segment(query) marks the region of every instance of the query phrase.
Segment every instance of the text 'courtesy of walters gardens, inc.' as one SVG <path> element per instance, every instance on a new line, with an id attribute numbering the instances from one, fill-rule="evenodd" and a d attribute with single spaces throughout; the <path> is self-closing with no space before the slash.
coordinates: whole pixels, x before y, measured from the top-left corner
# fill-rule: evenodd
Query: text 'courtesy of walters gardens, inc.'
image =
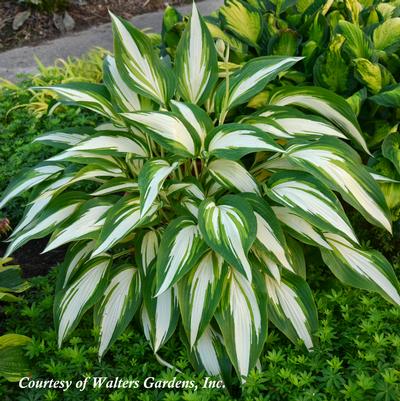
<path id="1" fill-rule="evenodd" d="M 34 379 L 27 377 L 22 378 L 18 383 L 20 388 L 25 389 L 56 389 L 64 391 L 74 388 L 84 391 L 93 388 L 122 389 L 137 389 L 141 388 L 148 389 L 191 389 L 195 391 L 201 388 L 211 388 L 220 389 L 225 387 L 222 380 L 219 380 L 208 377 L 203 378 L 198 383 L 194 380 L 179 380 L 175 377 L 170 380 L 161 380 L 150 376 L 142 380 L 134 380 L 117 377 L 110 378 L 108 377 L 86 377 L 79 380 L 65 380 L 43 379 Z"/>

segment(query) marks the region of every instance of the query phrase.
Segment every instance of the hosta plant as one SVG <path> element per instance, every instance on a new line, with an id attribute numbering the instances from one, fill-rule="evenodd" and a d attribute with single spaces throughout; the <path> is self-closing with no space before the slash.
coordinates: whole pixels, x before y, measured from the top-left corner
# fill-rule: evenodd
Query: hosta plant
<path id="1" fill-rule="evenodd" d="M 376 181 L 386 179 L 369 173 L 353 145 L 362 152 L 369 152 L 351 107 L 341 98 L 328 90 L 312 87 L 279 87 L 279 81 L 300 58 L 272 56 L 254 58 L 232 73 L 229 69 L 229 43 L 220 55 L 205 24 L 194 5 L 190 20 L 180 40 L 172 67 L 154 50 L 148 37 L 121 18 L 112 15 L 115 55 L 104 60 L 104 84 L 68 84 L 51 87 L 63 101 L 93 110 L 110 121 L 96 128 L 58 130 L 36 137 L 37 141 L 61 148 L 61 152 L 15 179 L 3 195 L 1 206 L 25 191 L 31 190 L 31 199 L 21 221 L 12 233 L 7 254 L 11 254 L 31 239 L 51 235 L 44 253 L 69 243 L 65 259 L 60 269 L 55 300 L 54 315 L 60 347 L 88 310 L 93 309 L 100 359 L 131 321 L 140 319 L 146 336 L 156 354 L 179 326 L 193 365 L 212 375 L 230 376 L 231 365 L 243 380 L 256 365 L 265 343 L 269 320 L 293 342 L 302 341 L 307 350 L 315 348 L 318 319 L 311 290 L 306 280 L 306 263 L 303 253 L 303 244 L 317 247 L 330 270 L 344 283 L 379 293 L 391 303 L 400 304 L 399 285 L 390 264 L 379 252 L 363 249 L 343 209 L 342 199 L 355 208 L 372 224 L 391 230 L 388 207 Z M 267 106 L 250 115 L 244 105 L 274 79 L 277 87 Z M 82 181 L 91 182 L 82 188 Z"/>

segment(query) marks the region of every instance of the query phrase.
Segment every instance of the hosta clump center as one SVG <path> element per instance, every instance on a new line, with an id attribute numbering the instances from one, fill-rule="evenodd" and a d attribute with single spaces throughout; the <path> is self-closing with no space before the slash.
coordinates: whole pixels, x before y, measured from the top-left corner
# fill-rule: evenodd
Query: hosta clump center
<path id="1" fill-rule="evenodd" d="M 218 55 L 213 41 L 195 6 L 178 48 L 172 68 L 159 56 L 148 37 L 120 18 L 112 16 L 116 57 L 107 57 L 104 64 L 104 85 L 70 84 L 51 87 L 66 101 L 98 112 L 110 121 L 97 128 L 59 130 L 39 136 L 36 140 L 62 148 L 61 152 L 12 181 L 3 198 L 2 205 L 21 193 L 31 189 L 31 200 L 21 221 L 12 234 L 8 255 L 31 239 L 51 235 L 45 252 L 68 243 L 69 247 L 59 275 L 54 316 L 60 345 L 72 332 L 85 312 L 94 306 L 95 323 L 99 333 L 99 357 L 103 355 L 135 316 L 140 317 L 145 334 L 156 354 L 179 324 L 193 364 L 213 375 L 228 377 L 232 365 L 240 377 L 245 377 L 256 364 L 265 343 L 268 319 L 295 343 L 300 339 L 309 351 L 314 347 L 317 316 L 312 294 L 307 282 L 302 243 L 318 247 L 328 267 L 343 283 L 378 292 L 390 302 L 400 304 L 397 280 L 390 264 L 380 253 L 362 249 L 337 195 L 354 207 L 371 223 L 391 230 L 389 211 L 376 181 L 386 179 L 372 174 L 363 166 L 359 155 L 349 144 L 368 151 L 357 121 L 347 102 L 329 91 L 313 87 L 281 87 L 272 94 L 267 107 L 249 116 L 244 105 L 270 82 L 281 76 L 300 59 L 295 57 L 260 57 L 247 62 L 234 72 L 228 69 L 229 46 Z M 81 192 L 77 184 L 84 180 L 92 182 L 91 191 Z"/>

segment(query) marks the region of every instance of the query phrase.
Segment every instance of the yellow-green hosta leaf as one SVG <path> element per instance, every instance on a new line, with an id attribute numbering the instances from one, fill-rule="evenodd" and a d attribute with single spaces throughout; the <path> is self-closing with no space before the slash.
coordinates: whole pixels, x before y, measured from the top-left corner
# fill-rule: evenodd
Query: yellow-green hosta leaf
<path id="1" fill-rule="evenodd" d="M 99 348 L 98 353 L 100 359 L 105 353 L 114 342 L 124 331 L 132 319 L 141 301 L 141 283 L 138 270 L 131 266 L 126 264 L 113 271 L 113 275 L 110 280 L 101 300 L 95 310 L 94 318 L 95 326 L 99 326 Z"/>
<path id="2" fill-rule="evenodd" d="M 228 263 L 234 267 L 250 281 L 252 277 L 252 271 L 247 256 L 248 252 L 252 245 L 256 237 L 256 219 L 251 207 L 245 199 L 236 195 L 227 195 L 220 199 L 217 205 L 213 200 L 207 199 L 201 203 L 198 216 L 200 230 L 208 246 L 223 257 Z"/>
<path id="3" fill-rule="evenodd" d="M 376 251 L 367 251 L 353 245 L 344 238 L 338 235 L 330 233 L 325 233 L 325 238 L 332 248 L 332 251 L 320 250 L 324 261 L 335 275 L 346 284 L 359 288 L 377 292 L 390 302 L 400 306 L 400 287 L 397 279 L 392 267 L 385 257 L 380 253 Z"/>
<path id="4" fill-rule="evenodd" d="M 386 107 L 390 107 L 399 108 L 400 106 L 400 86 L 399 84 L 397 85 L 393 85 L 387 88 L 385 88 L 385 90 L 380 93 L 370 97 L 368 99 L 379 105 Z"/>
<path id="5" fill-rule="evenodd" d="M 144 216 L 152 206 L 154 201 L 158 195 L 161 188 L 165 180 L 178 166 L 178 161 L 171 164 L 167 161 L 163 159 L 150 159 L 145 163 L 138 176 L 138 181 L 140 192 L 140 210 L 141 216 Z"/>
<path id="6" fill-rule="evenodd" d="M 119 72 L 124 82 L 139 93 L 154 100 L 158 103 L 165 105 L 172 96 L 175 90 L 175 80 L 172 72 L 160 60 L 153 49 L 150 39 L 143 33 L 134 27 L 127 21 L 117 17 L 111 14 L 112 18 L 114 38 L 115 61 Z"/>
<path id="7" fill-rule="evenodd" d="M 192 268 L 204 253 L 207 249 L 207 245 L 202 238 L 199 227 L 195 221 L 189 217 L 182 216 L 175 219 L 169 224 L 164 233 L 161 240 L 157 258 L 157 281 L 156 296 L 161 294 L 172 286 Z"/>
<path id="8" fill-rule="evenodd" d="M 127 120 L 145 131 L 151 136 L 153 140 L 171 152 L 186 157 L 195 156 L 200 150 L 201 139 L 197 133 L 191 127 L 186 125 L 183 121 L 171 112 L 136 112 L 134 113 L 126 113 L 122 114 Z"/>
<path id="9" fill-rule="evenodd" d="M 229 87 L 228 96 L 226 96 L 226 87 L 227 81 L 225 80 L 218 86 L 215 97 L 215 108 L 217 113 L 225 112 L 234 107 L 247 102 L 259 92 L 271 81 L 277 77 L 279 73 L 287 70 L 302 58 L 296 57 L 266 56 L 255 58 L 249 61 L 239 70 L 232 74 L 229 78 Z"/>
<path id="10" fill-rule="evenodd" d="M 210 322 L 218 305 L 222 292 L 227 273 L 227 266 L 221 256 L 209 250 L 200 260 L 196 265 L 178 284 L 178 298 L 184 327 L 188 336 L 191 349 L 203 334 Z"/>
<path id="11" fill-rule="evenodd" d="M 178 82 L 178 89 L 184 100 L 196 104 L 201 104 L 207 99 L 215 84 L 218 78 L 218 74 L 217 55 L 214 43 L 205 23 L 199 14 L 195 4 L 193 1 L 192 13 L 189 21 L 177 47 L 175 62 L 175 69 Z"/>
<path id="12" fill-rule="evenodd" d="M 107 55 L 104 60 L 103 69 L 103 79 L 106 86 L 111 95 L 112 102 L 123 112 L 130 112 L 139 110 L 142 108 L 139 96 L 125 81 L 118 70 L 114 57 Z"/>
<path id="13" fill-rule="evenodd" d="M 382 152 L 384 156 L 392 162 L 396 169 L 400 175 L 400 134 L 397 132 L 389 135 L 384 139 L 382 146 Z"/>
<path id="14" fill-rule="evenodd" d="M 400 17 L 395 17 L 397 18 L 392 18 L 385 21 L 381 24 L 377 26 L 373 32 L 373 42 L 376 49 L 387 52 L 394 52 L 398 50 L 400 46 L 400 41 L 399 37 L 400 33 Z"/>
<path id="15" fill-rule="evenodd" d="M 234 189 L 241 192 L 251 192 L 259 195 L 260 193 L 257 183 L 249 172 L 238 162 L 225 159 L 217 159 L 212 161 L 208 165 L 208 169 L 212 176 L 222 185 L 227 188 Z"/>
<path id="16" fill-rule="evenodd" d="M 32 341 L 32 339 L 23 335 L 11 333 L 0 336 L 0 376 L 11 382 L 18 382 L 21 378 L 29 376 L 31 371 L 28 359 L 25 355 L 24 347 Z"/>
<path id="17" fill-rule="evenodd" d="M 60 347 L 64 339 L 70 335 L 70 334 L 78 324 L 83 314 L 97 302 L 103 293 L 107 284 L 106 279 L 107 273 L 112 261 L 109 256 L 100 256 L 89 261 L 83 266 L 81 271 L 74 281 L 65 289 L 58 292 L 55 298 L 54 313 L 54 317 L 58 340 L 58 346 Z"/>
<path id="18" fill-rule="evenodd" d="M 250 153 L 264 151 L 268 151 L 281 153 L 285 151 L 270 137 L 256 127 L 250 126 L 252 125 L 232 123 L 233 124 L 225 124 L 216 128 L 208 134 L 206 141 L 206 148 L 211 155 L 220 158 L 235 160 L 237 160 Z"/>
<path id="19" fill-rule="evenodd" d="M 150 268 L 143 285 L 143 295 L 144 303 L 142 307 L 141 316 L 145 337 L 151 344 L 152 348 L 155 353 L 165 344 L 175 331 L 179 318 L 179 311 L 176 286 L 171 287 L 156 297 L 154 297 L 156 281 L 155 278 L 155 269 Z"/>
<path id="20" fill-rule="evenodd" d="M 70 192 L 60 196 L 51 202 L 43 213 L 37 218 L 32 221 L 25 229 L 18 232 L 13 238 L 4 256 L 6 257 L 28 242 L 33 239 L 42 238 L 46 236 L 65 221 L 77 210 L 80 205 L 88 199 L 87 195 L 83 192 Z"/>
<path id="21" fill-rule="evenodd" d="M 345 200 L 359 210 L 367 220 L 386 229 L 391 232 L 391 225 L 390 214 L 383 195 L 378 185 L 365 168 L 359 161 L 359 156 L 349 146 L 337 139 L 333 138 L 324 138 L 312 143 L 303 145 L 293 145 L 287 152 L 289 160 L 293 163 L 311 174 L 332 189 L 339 192 Z"/>
<path id="22" fill-rule="evenodd" d="M 344 20 L 338 21 L 338 31 L 344 36 L 346 40 L 344 44 L 344 50 L 349 54 L 351 58 L 362 58 L 369 59 L 372 55 L 372 43 L 370 39 L 363 31 L 359 26 L 350 22 Z"/>
<path id="23" fill-rule="evenodd" d="M 298 339 L 303 340 L 304 344 L 308 350 L 312 350 L 314 346 L 313 336 L 318 328 L 318 321 L 317 312 L 312 293 L 306 281 L 297 275 L 284 271 L 280 283 L 266 274 L 264 276 L 268 297 L 268 317 L 276 327 L 286 335 L 290 340 L 296 344 Z"/>
<path id="24" fill-rule="evenodd" d="M 254 274 L 252 285 L 243 275 L 231 269 L 231 275 L 226 287 L 218 309 L 217 308 L 216 318 L 222 333 L 224 340 L 226 349 L 239 377 L 244 380 L 249 373 L 255 366 L 265 343 L 267 332 L 267 318 L 266 292 L 265 285 L 259 274 Z"/>
<path id="25" fill-rule="evenodd" d="M 152 205 L 145 215 L 141 215 L 140 210 L 141 204 L 140 199 L 131 195 L 127 195 L 119 199 L 110 210 L 105 219 L 103 219 L 100 225 L 101 230 L 97 239 L 96 248 L 92 256 L 98 255 L 106 251 L 112 247 L 140 225 L 148 223 L 152 218 L 158 207 L 158 205 Z"/>
<path id="26" fill-rule="evenodd" d="M 323 184 L 307 173 L 291 171 L 291 172 L 284 171 L 273 174 L 268 182 L 269 186 L 268 194 L 271 199 L 287 207 L 303 218 L 311 224 L 323 231 L 335 232 L 344 235 L 354 242 L 358 242 L 350 223 L 339 201 L 333 192 Z"/>
<path id="27" fill-rule="evenodd" d="M 0 202 L 0 208 L 4 207 L 10 200 L 16 197 L 35 186 L 50 178 L 54 178 L 58 175 L 64 170 L 63 166 L 52 163 L 43 162 L 31 169 L 27 171 L 22 173 L 13 180 L 2 194 L 2 198 Z"/>
<path id="28" fill-rule="evenodd" d="M 313 111 L 328 119 L 340 128 L 345 133 L 347 137 L 352 139 L 357 143 L 369 154 L 367 146 L 356 117 L 349 104 L 340 96 L 326 89 L 318 87 L 312 87 L 286 86 L 276 91 L 272 96 L 270 100 L 270 104 L 279 106 L 294 105 L 299 106 Z"/>
<path id="29" fill-rule="evenodd" d="M 280 222 L 284 225 L 286 230 L 294 237 L 307 244 L 308 244 L 329 249 L 331 249 L 330 245 L 326 241 L 323 236 L 321 232 L 314 226 L 295 213 L 295 211 L 291 208 L 279 206 L 273 206 L 272 209 L 275 214 Z"/>
<path id="30" fill-rule="evenodd" d="M 60 226 L 54 231 L 44 251 L 42 252 L 47 252 L 67 243 L 74 241 L 85 239 L 94 239 L 104 225 L 106 213 L 112 208 L 115 198 L 96 198 L 88 201 L 81 205 L 75 213 L 71 216 Z"/>
<path id="31" fill-rule="evenodd" d="M 224 5 L 218 10 L 223 23 L 223 27 L 231 32 L 239 38 L 254 47 L 258 47 L 258 41 L 262 32 L 263 23 L 262 16 L 258 9 L 240 0 L 227 0 Z"/>
<path id="32" fill-rule="evenodd" d="M 112 104 L 110 100 L 110 95 L 105 86 L 100 84 L 78 82 L 76 83 L 72 83 L 60 84 L 48 87 L 36 87 L 32 89 L 44 89 L 54 91 L 65 101 L 91 110 L 105 117 L 118 120 L 118 116 L 114 111 Z"/>

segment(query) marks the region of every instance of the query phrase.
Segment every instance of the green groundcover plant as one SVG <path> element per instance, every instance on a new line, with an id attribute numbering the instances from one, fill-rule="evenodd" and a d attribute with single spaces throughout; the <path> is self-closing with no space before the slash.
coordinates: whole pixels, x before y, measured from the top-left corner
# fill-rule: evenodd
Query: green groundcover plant
<path id="1" fill-rule="evenodd" d="M 22 219 L 11 235 L 7 256 L 32 239 L 52 234 L 44 252 L 70 244 L 57 280 L 54 314 L 59 346 L 69 337 L 86 311 L 93 307 L 95 327 L 98 331 L 98 354 L 100 359 L 136 315 L 140 317 L 145 334 L 155 354 L 167 342 L 181 320 L 183 328 L 182 337 L 194 366 L 203 369 L 209 374 L 229 378 L 232 367 L 243 381 L 257 364 L 267 337 L 268 319 L 293 342 L 302 341 L 306 350 L 314 349 L 318 324 L 317 312 L 307 278 L 302 242 L 318 248 L 326 265 L 345 284 L 377 292 L 394 305 L 400 304 L 399 285 L 390 263 L 379 252 L 363 249 L 336 194 L 358 210 L 370 223 L 391 231 L 390 213 L 377 181 L 387 179 L 372 173 L 362 164 L 360 156 L 349 143 L 369 154 L 355 115 L 344 99 L 326 89 L 314 87 L 277 86 L 267 105 L 250 115 L 243 106 L 270 82 L 286 75 L 301 58 L 281 56 L 255 57 L 232 73 L 229 69 L 229 45 L 220 56 L 204 22 L 194 5 L 192 15 L 178 45 L 173 67 L 154 51 L 151 39 L 122 19 L 112 15 L 115 56 L 107 56 L 104 63 L 104 84 L 72 83 L 43 88 L 57 92 L 64 101 L 95 111 L 110 121 L 95 128 L 70 128 L 41 135 L 34 140 L 63 149 L 59 153 L 16 178 L 4 193 L 0 207 L 29 189 L 31 198 Z M 92 181 L 94 188 L 88 192 L 78 191 L 81 181 Z M 218 68 L 218 57 L 222 58 L 222 68 Z"/>
<path id="2" fill-rule="evenodd" d="M 259 0 L 226 0 L 223 6 L 205 20 L 214 39 L 229 43 L 231 48 L 230 54 L 231 68 L 237 68 L 241 62 L 261 55 L 304 56 L 304 60 L 294 66 L 295 70 L 285 76 L 287 85 L 317 85 L 334 91 L 347 98 L 353 109 L 359 116 L 360 124 L 368 145 L 374 155 L 368 162 L 376 171 L 387 174 L 396 181 L 400 180 L 400 170 L 398 121 L 400 104 L 399 76 L 400 72 L 400 7 L 397 1 L 346 0 L 322 1 L 309 0 L 301 1 Z M 173 59 L 178 41 L 187 20 L 170 6 L 165 12 L 163 36 L 165 50 Z M 400 183 L 394 182 L 380 184 L 395 219 L 400 218 Z M 276 86 L 271 82 L 261 93 L 249 102 L 250 107 L 258 107 L 263 104 L 268 104 L 269 97 Z"/>

